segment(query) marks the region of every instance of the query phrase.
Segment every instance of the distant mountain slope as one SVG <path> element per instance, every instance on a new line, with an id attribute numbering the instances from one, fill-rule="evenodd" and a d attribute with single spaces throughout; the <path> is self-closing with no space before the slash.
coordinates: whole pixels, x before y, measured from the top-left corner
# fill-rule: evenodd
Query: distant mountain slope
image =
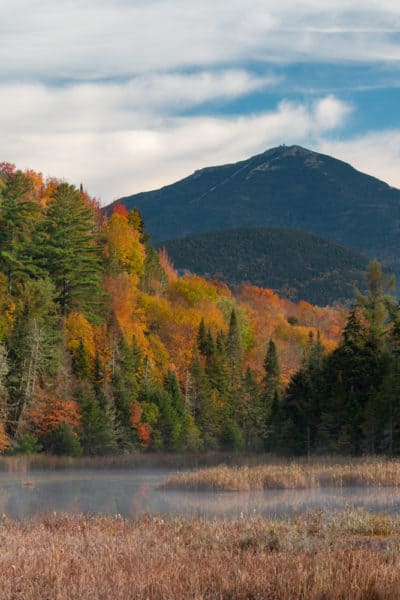
<path id="1" fill-rule="evenodd" d="M 400 272 L 400 190 L 392 188 L 382 181 L 362 173 L 345 163 L 331 157 L 313 152 L 298 146 L 280 146 L 238 163 L 202 169 L 176 183 L 154 191 L 133 195 L 120 200 L 129 208 L 137 206 L 141 211 L 154 240 L 176 238 L 195 233 L 244 227 L 272 226 L 299 229 L 318 234 L 362 252 L 371 257 L 377 257 L 390 269 Z"/>
<path id="2" fill-rule="evenodd" d="M 205 276 L 219 279 L 230 284 L 239 284 L 246 282 L 260 286 L 272 288 L 280 294 L 296 301 L 302 299 L 315 304 L 326 305 L 336 301 L 346 301 L 354 297 L 354 286 L 364 287 L 364 274 L 368 261 L 366 257 L 344 247 L 312 234 L 293 230 L 270 228 L 245 229 L 212 232 L 159 243 L 158 247 L 165 247 L 176 268 L 183 269 Z"/>

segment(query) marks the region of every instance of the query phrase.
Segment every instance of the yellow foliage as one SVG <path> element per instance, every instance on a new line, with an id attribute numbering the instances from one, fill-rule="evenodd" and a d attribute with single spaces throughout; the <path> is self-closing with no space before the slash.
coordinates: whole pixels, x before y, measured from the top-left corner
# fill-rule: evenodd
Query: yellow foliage
<path id="1" fill-rule="evenodd" d="M 167 349 L 157 334 L 150 334 L 148 338 L 150 353 L 149 358 L 161 375 L 165 372 L 169 364 L 169 354 Z"/>
<path id="2" fill-rule="evenodd" d="M 216 287 L 215 286 L 196 275 L 187 275 L 177 280 L 170 285 L 169 291 L 172 298 L 183 298 L 191 307 L 203 300 L 216 301 L 218 296 Z"/>
<path id="3" fill-rule="evenodd" d="M 70 350 L 74 350 L 78 348 L 81 342 L 92 359 L 96 353 L 96 348 L 94 332 L 94 328 L 82 314 L 75 312 L 73 312 L 68 315 L 66 322 L 67 345 Z"/>
<path id="4" fill-rule="evenodd" d="M 144 273 L 145 251 L 144 246 L 139 242 L 139 234 L 122 214 L 114 213 L 111 217 L 106 227 L 107 245 L 107 252 L 112 263 L 117 263 L 129 273 L 140 276 Z"/>

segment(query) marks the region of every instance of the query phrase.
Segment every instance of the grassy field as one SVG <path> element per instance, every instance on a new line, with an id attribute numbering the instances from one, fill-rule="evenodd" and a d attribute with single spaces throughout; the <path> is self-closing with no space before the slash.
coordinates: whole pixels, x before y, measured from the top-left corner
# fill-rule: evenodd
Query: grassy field
<path id="1" fill-rule="evenodd" d="M 176 519 L 147 518 L 137 521 L 127 521 L 119 517 L 51 516 L 28 522 L 19 522 L 3 519 L 0 524 L 0 596 L 2 600 L 130 600 L 212 600 L 289 600 L 361 600 L 400 599 L 400 518 L 393 518 L 352 511 L 333 515 L 317 513 L 294 518 L 283 522 L 269 521 L 259 517 L 207 522 L 200 519 Z"/>
<path id="2" fill-rule="evenodd" d="M 400 486 L 400 460 L 389 460 L 373 458 L 353 459 L 331 459 L 287 462 L 270 460 L 267 464 L 251 466 L 228 466 L 223 464 L 218 466 L 173 474 L 168 477 L 164 485 L 165 489 L 205 490 L 226 491 L 242 491 L 272 489 L 303 489 L 328 486 Z"/>

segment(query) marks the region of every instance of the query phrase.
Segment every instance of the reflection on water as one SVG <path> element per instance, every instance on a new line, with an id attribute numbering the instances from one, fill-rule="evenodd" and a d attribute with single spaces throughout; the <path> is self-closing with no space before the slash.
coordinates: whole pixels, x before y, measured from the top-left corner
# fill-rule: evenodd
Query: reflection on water
<path id="1" fill-rule="evenodd" d="M 179 514 L 188 515 L 195 514 L 212 518 L 256 513 L 270 517 L 283 517 L 294 513 L 320 509 L 341 510 L 345 508 L 361 507 L 368 511 L 394 513 L 400 512 L 400 488 L 355 487 L 349 488 L 328 488 L 305 490 L 272 490 L 261 492 L 188 492 L 157 489 L 169 472 L 164 470 L 114 470 L 45 471 L 31 471 L 27 473 L 0 473 L 0 513 L 17 518 L 27 518 L 33 515 L 48 512 L 82 512 L 116 514 L 136 518 L 146 513 Z"/>

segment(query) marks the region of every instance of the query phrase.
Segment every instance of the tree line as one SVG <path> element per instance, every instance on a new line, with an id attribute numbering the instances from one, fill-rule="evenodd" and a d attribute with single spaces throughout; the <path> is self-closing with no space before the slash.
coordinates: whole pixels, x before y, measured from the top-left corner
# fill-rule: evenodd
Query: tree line
<path id="1" fill-rule="evenodd" d="M 305 303 L 299 308 L 257 288 L 247 290 L 246 302 L 237 300 L 226 287 L 194 276 L 178 277 L 164 252 L 157 253 L 151 245 L 139 212 L 117 205 L 111 216 L 106 216 L 84 190 L 56 180 L 43 181 L 39 173 L 19 171 L 4 162 L 0 166 L 0 451 L 98 455 L 137 451 L 197 451 L 221 449 L 291 453 L 332 452 L 396 452 L 400 451 L 399 366 L 399 310 L 377 262 L 369 265 L 367 295 L 358 295 L 339 344 L 332 352 L 332 333 L 340 311 L 316 309 Z M 323 330 L 301 324 L 295 316 L 285 317 L 282 309 L 319 316 L 327 323 Z M 275 340 L 259 325 L 267 308 L 273 316 Z M 301 367 L 288 379 L 282 366 L 301 353 Z"/>

